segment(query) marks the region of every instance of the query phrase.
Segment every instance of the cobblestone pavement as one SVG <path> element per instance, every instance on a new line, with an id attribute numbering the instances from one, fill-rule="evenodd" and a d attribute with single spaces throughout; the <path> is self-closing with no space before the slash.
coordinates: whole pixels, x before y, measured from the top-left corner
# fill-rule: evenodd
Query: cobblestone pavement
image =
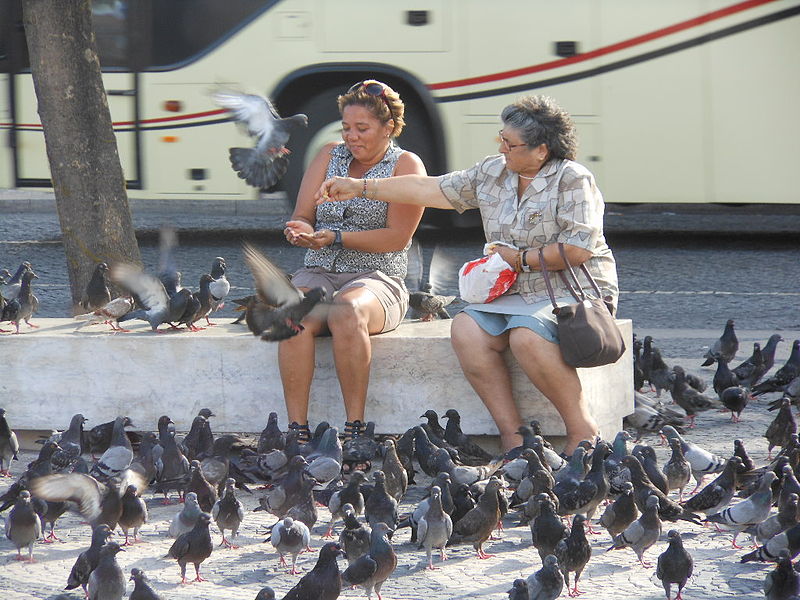
<path id="1" fill-rule="evenodd" d="M 179 586 L 179 568 L 173 560 L 164 558 L 172 540 L 164 534 L 179 506 L 164 506 L 151 494 L 145 494 L 151 517 L 141 534 L 145 542 L 127 548 L 118 561 L 127 573 L 132 567 L 142 568 L 165 599 L 252 599 L 263 585 L 273 586 L 279 599 L 299 579 L 278 566 L 278 557 L 271 545 L 264 542 L 266 529 L 276 520 L 262 512 L 252 512 L 259 492 L 237 494 L 248 510 L 237 541 L 242 547 L 233 551 L 217 547 L 201 569 L 208 583 Z M 504 599 L 515 577 L 526 577 L 542 565 L 531 543 L 529 526 L 516 526 L 518 520 L 513 512 L 506 517 L 501 539 L 487 543 L 485 549 L 495 557 L 484 560 L 477 559 L 471 545 L 453 546 L 445 563 L 436 562 L 437 571 L 426 570 L 424 553 L 409 542 L 409 529 L 400 530 L 392 541 L 399 558 L 397 570 L 383 587 L 384 599 L 422 599 L 437 600 L 471 598 Z M 644 555 L 654 565 L 657 557 L 667 547 L 666 534 L 671 527 L 679 530 L 695 560 L 695 572 L 685 589 L 685 599 L 738 599 L 763 597 L 763 579 L 771 567 L 757 563 L 739 564 L 738 560 L 745 551 L 731 548 L 731 535 L 689 523 L 665 523 L 660 541 Z M 49 545 L 35 544 L 35 564 L 14 561 L 14 548 L 7 539 L 0 540 L 0 589 L 5 600 L 81 598 L 77 592 L 61 592 L 77 554 L 89 544 L 89 528 L 70 513 L 60 520 L 56 531 L 64 541 Z M 611 540 L 605 531 L 592 537 L 593 556 L 581 579 L 582 598 L 650 600 L 665 598 L 653 568 L 640 567 L 631 549 L 606 552 Z M 729 415 L 717 412 L 702 413 L 687 438 L 723 456 L 732 454 L 734 438 L 742 439 L 757 465 L 766 464 L 767 454 L 766 442 L 762 436 L 774 414 L 766 411 L 767 400 L 752 401 L 739 424 L 730 423 Z M 668 364 L 681 364 L 710 383 L 714 370 L 698 367 L 700 354 L 667 359 Z M 401 513 L 410 510 L 423 495 L 423 487 L 429 480 L 423 475 L 402 502 Z M 313 547 L 319 549 L 328 519 L 327 509 L 320 509 L 320 518 L 313 531 Z M 669 455 L 654 435 L 643 440 L 655 446 L 661 465 Z M 299 565 L 306 571 L 313 566 L 317 554 L 309 553 L 300 556 Z M 18 475 L 34 454 L 27 452 L 11 468 Z M 779 345 L 778 366 L 787 358 L 791 338 Z M 343 590 L 341 598 L 365 597 L 361 590 Z M 212 537 L 219 543 L 219 531 L 212 525 Z M 7 479 L 0 486 L 2 490 L 10 484 Z M 667 340 L 666 332 L 654 332 Z M 741 536 L 739 541 L 745 544 L 748 536 Z M 183 418 L 188 426 L 189 414 Z"/>

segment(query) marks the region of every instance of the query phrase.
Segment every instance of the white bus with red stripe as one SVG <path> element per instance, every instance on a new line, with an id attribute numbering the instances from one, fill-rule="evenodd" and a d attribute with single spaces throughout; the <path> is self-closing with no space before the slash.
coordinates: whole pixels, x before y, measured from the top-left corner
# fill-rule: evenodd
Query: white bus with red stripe
<path id="1" fill-rule="evenodd" d="M 335 97 L 359 80 L 376 77 L 398 90 L 407 104 L 408 127 L 398 143 L 420 154 L 431 174 L 467 167 L 485 155 L 496 153 L 499 110 L 522 94 L 550 94 L 574 116 L 580 134 L 580 160 L 595 173 L 607 203 L 798 203 L 800 194 L 789 178 L 800 158 L 800 76 L 800 0 L 439 0 L 410 1 L 340 0 L 94 0 L 94 21 L 109 102 L 131 197 L 223 200 L 256 198 L 259 193 L 239 180 L 228 164 L 228 147 L 251 143 L 212 103 L 209 92 L 221 86 L 269 95 L 282 114 L 307 113 L 310 127 L 289 143 L 294 155 L 284 185 L 292 196 L 310 155 L 324 142 L 339 136 Z M 49 172 L 27 57 L 19 0 L 0 4 L 0 187 L 48 187 Z"/>

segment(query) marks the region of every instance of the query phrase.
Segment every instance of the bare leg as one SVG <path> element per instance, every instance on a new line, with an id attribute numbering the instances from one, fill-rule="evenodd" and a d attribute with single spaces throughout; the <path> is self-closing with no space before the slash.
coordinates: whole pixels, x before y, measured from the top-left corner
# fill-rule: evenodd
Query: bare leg
<path id="1" fill-rule="evenodd" d="M 296 422 L 302 425 L 307 423 L 308 407 L 310 389 L 314 371 L 315 351 L 315 337 L 324 330 L 324 324 L 313 310 L 302 322 L 305 329 L 296 336 L 280 342 L 278 351 L 279 367 L 289 422 Z"/>
<path id="2" fill-rule="evenodd" d="M 590 412 L 583 396 L 581 384 L 576 369 L 564 363 L 558 344 L 547 341 L 527 328 L 516 328 L 510 331 L 509 341 L 512 352 L 526 374 L 541 393 L 550 400 L 564 421 L 567 437 L 564 451 L 570 454 L 581 440 L 593 440 L 598 431 L 598 426 Z"/>
<path id="3" fill-rule="evenodd" d="M 522 421 L 512 395 L 510 374 L 501 354 L 508 346 L 508 334 L 493 336 L 487 333 L 467 314 L 459 313 L 453 320 L 451 328 L 451 341 L 465 376 L 485 405 L 495 422 L 500 433 L 502 450 L 507 450 L 519 445 L 520 441 L 517 431 Z"/>
<path id="4" fill-rule="evenodd" d="M 328 316 L 328 326 L 332 334 L 334 359 L 348 421 L 364 420 L 365 407 L 371 362 L 371 347 L 370 334 L 379 333 L 383 328 L 385 320 L 385 312 L 376 296 L 371 292 L 363 288 L 349 288 L 338 293 Z"/>

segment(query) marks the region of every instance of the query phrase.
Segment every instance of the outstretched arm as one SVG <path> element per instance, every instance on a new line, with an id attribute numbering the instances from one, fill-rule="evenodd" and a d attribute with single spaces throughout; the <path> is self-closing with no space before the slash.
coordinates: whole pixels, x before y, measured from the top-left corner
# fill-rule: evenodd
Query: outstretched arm
<path id="1" fill-rule="evenodd" d="M 324 182 L 314 196 L 317 204 L 328 201 L 340 201 L 363 195 L 365 191 L 368 198 L 388 203 L 396 203 L 444 209 L 454 209 L 441 191 L 436 177 L 411 174 L 382 179 L 359 179 L 335 177 Z"/>

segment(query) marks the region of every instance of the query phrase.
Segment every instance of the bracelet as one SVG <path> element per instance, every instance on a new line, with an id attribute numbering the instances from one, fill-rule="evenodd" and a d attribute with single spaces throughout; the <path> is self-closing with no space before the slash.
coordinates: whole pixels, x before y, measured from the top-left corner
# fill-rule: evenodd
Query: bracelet
<path id="1" fill-rule="evenodd" d="M 367 180 L 366 177 L 363 181 L 362 197 L 367 198 Z"/>
<path id="2" fill-rule="evenodd" d="M 522 252 L 518 252 L 516 255 L 515 260 L 515 264 L 514 268 L 516 273 L 522 272 Z"/>
<path id="3" fill-rule="evenodd" d="M 527 262 L 527 258 L 528 250 L 524 250 L 521 255 L 521 271 L 524 272 L 528 273 L 532 271 L 531 267 L 529 266 Z"/>

